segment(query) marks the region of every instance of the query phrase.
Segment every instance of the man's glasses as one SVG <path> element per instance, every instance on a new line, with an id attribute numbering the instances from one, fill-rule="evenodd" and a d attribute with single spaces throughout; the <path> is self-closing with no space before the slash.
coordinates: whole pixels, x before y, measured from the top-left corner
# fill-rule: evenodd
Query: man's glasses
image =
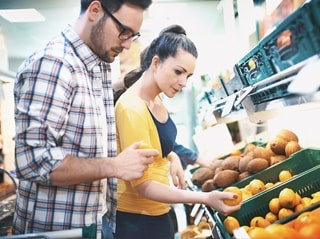
<path id="1" fill-rule="evenodd" d="M 118 36 L 119 39 L 123 41 L 127 40 L 131 38 L 132 38 L 133 41 L 140 37 L 140 32 L 133 32 L 133 30 L 123 24 L 115 17 L 113 15 L 104 5 L 100 0 L 101 5 L 103 9 L 113 20 L 119 27 L 121 31 L 119 35 Z"/>

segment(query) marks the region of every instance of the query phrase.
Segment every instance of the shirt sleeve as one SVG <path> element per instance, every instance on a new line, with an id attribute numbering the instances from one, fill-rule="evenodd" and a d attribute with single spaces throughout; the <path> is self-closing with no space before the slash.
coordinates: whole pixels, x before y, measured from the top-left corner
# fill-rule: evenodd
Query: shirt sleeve
<path id="1" fill-rule="evenodd" d="M 173 151 L 178 155 L 184 167 L 189 164 L 194 164 L 196 161 L 198 157 L 198 154 L 190 149 L 183 146 L 183 145 L 176 143 L 175 143 Z"/>
<path id="2" fill-rule="evenodd" d="M 116 106 L 116 120 L 117 124 L 118 144 L 119 153 L 120 152 L 135 142 L 142 141 L 150 145 L 154 148 L 156 148 L 151 139 L 152 132 L 149 126 L 147 116 L 144 111 L 140 105 L 136 105 L 136 109 L 132 109 L 129 107 L 122 107 L 121 103 Z M 134 187 L 148 180 L 152 180 L 152 175 L 150 171 L 150 164 L 149 167 L 146 171 L 145 169 L 144 175 L 140 178 L 136 180 L 131 180 L 131 185 Z M 159 160 L 158 158 L 154 160 Z"/>
<path id="3" fill-rule="evenodd" d="M 14 90 L 15 98 L 15 117 L 16 131 L 15 140 L 16 148 L 15 152 L 16 168 L 17 178 L 30 180 L 45 184 L 50 184 L 49 174 L 60 165 L 65 157 L 65 152 L 59 145 L 64 129 L 70 97 L 70 88 L 63 79 L 71 78 L 70 71 L 59 60 L 55 60 L 44 57 L 40 57 L 32 62 L 26 62 L 22 71 L 18 72 Z"/>

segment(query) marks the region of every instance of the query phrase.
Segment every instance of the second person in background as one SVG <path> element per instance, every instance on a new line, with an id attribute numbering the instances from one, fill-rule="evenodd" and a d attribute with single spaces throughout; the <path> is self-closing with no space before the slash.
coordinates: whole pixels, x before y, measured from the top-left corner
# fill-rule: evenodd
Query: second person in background
<path id="1" fill-rule="evenodd" d="M 118 185 L 118 197 L 116 239 L 174 239 L 173 223 L 169 214 L 170 204 L 181 203 L 201 203 L 213 208 L 225 215 L 240 209 L 241 205 L 231 206 L 224 204 L 223 200 L 237 197 L 232 193 L 215 191 L 209 192 L 201 192 L 189 191 L 176 187 L 170 186 L 168 174 L 168 166 L 176 139 L 177 130 L 160 96 L 161 93 L 172 99 L 186 85 L 189 78 L 193 75 L 198 55 L 197 50 L 193 42 L 186 36 L 185 32 L 175 31 L 166 31 L 158 36 L 147 49 L 142 59 L 140 69 L 135 72 L 142 77 L 121 95 L 116 104 L 117 139 L 119 153 L 133 142 L 142 140 L 151 147 L 159 150 L 160 154 L 155 160 L 141 178 L 129 181 L 119 180 Z"/>

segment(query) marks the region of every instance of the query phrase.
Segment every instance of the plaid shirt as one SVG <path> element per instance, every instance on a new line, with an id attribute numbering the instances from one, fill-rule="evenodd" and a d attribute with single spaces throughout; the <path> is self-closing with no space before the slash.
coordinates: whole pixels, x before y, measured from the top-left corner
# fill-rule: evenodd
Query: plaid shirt
<path id="1" fill-rule="evenodd" d="M 103 180 L 62 187 L 50 185 L 49 174 L 61 164 L 67 154 L 87 159 L 106 156 L 115 157 L 117 152 L 115 122 L 113 100 L 113 94 L 110 76 L 110 65 L 100 60 L 69 26 L 59 35 L 50 41 L 43 50 L 32 55 L 22 64 L 18 71 L 14 89 L 16 134 L 15 138 L 16 150 L 15 154 L 16 172 L 20 181 L 18 187 L 13 229 L 15 234 L 74 229 L 96 224 L 99 233 L 101 229 L 101 221 L 105 206 L 107 200 L 108 216 L 112 223 L 111 227 L 115 228 L 116 190 L 116 179 L 107 179 L 107 196 L 103 195 L 105 184 Z M 102 142 L 108 142 L 108 155 L 104 154 Z M 99 110 L 104 103 L 105 110 Z M 106 126 L 102 127 L 102 122 L 107 122 Z M 107 129 L 107 135 L 103 133 L 103 129 Z M 101 117 L 106 117 L 103 121 Z"/>

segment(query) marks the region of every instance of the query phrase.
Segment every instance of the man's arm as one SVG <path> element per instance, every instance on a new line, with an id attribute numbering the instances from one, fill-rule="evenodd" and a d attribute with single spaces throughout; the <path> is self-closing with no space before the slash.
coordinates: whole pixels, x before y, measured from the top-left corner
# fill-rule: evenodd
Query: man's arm
<path id="1" fill-rule="evenodd" d="M 89 159 L 80 158 L 68 155 L 60 166 L 50 174 L 50 184 L 57 186 L 64 186 L 71 185 L 93 181 L 111 177 L 118 178 L 125 180 L 130 180 L 138 178 L 142 176 L 144 171 L 153 160 L 154 157 L 158 156 L 158 151 L 154 149 L 138 149 L 141 142 L 137 142 L 128 147 L 115 158 L 99 158 Z"/>

